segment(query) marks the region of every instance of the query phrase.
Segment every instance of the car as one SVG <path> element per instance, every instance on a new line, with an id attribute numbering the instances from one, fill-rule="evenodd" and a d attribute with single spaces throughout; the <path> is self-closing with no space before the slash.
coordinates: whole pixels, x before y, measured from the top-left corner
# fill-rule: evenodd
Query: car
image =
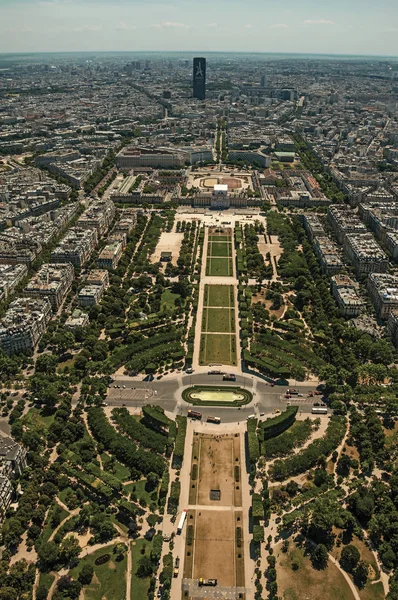
<path id="1" fill-rule="evenodd" d="M 279 415 L 281 412 L 279 409 L 275 408 L 273 412 L 275 415 Z"/>
<path id="2" fill-rule="evenodd" d="M 298 393 L 297 396 L 300 397 L 304 397 L 304 394 L 300 393 Z"/>
<path id="3" fill-rule="evenodd" d="M 126 386 L 124 385 L 121 387 L 124 389 L 126 389 Z"/>
<path id="4" fill-rule="evenodd" d="M 263 411 L 261 414 L 260 412 L 260 417 L 266 416 L 265 415 L 265 414 Z"/>

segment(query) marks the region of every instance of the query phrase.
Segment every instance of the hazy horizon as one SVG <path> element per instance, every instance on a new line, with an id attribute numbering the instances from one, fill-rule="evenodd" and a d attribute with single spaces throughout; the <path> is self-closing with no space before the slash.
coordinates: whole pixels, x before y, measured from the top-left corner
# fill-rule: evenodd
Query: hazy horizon
<path id="1" fill-rule="evenodd" d="M 321 0 L 285 0 L 282 4 L 276 0 L 203 0 L 199 3 L 185 0 L 2 0 L 0 10 L 0 53 L 35 53 L 68 52 L 72 48 L 79 52 L 113 51 L 118 52 L 198 52 L 232 52 L 369 56 L 398 57 L 398 3 L 394 0 L 382 0 L 377 4 L 370 0 L 336 0 L 332 3 Z"/>

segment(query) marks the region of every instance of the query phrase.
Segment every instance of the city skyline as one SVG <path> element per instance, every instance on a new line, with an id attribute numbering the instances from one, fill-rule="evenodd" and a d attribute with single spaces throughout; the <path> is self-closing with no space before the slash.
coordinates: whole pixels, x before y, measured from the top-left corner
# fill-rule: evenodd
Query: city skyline
<path id="1" fill-rule="evenodd" d="M 397 56 L 398 6 L 390 0 L 382 0 L 377 6 L 367 0 L 361 1 L 359 13 L 357 1 L 345 2 L 338 0 L 331 5 L 313 0 L 304 0 L 299 3 L 288 0 L 282 6 L 273 0 L 264 1 L 250 0 L 244 3 L 206 0 L 198 6 L 188 0 L 177 0 L 173 2 L 122 0 L 20 0 L 3 0 L 0 10 L 0 52 L 59 52 L 71 50 L 81 51 L 162 51 L 213 52 L 232 51 L 351 55 Z"/>

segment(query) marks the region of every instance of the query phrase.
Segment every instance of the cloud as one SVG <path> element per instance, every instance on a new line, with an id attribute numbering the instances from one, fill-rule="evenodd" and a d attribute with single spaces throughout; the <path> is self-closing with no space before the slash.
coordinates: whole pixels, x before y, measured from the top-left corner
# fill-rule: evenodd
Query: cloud
<path id="1" fill-rule="evenodd" d="M 20 34 L 31 33 L 34 31 L 33 29 L 29 28 L 19 28 L 12 27 L 2 30 L 3 32 Z"/>
<path id="2" fill-rule="evenodd" d="M 285 23 L 278 23 L 270 26 L 271 29 L 287 29 L 288 27 L 289 26 Z"/>
<path id="3" fill-rule="evenodd" d="M 318 19 L 314 20 L 310 19 L 308 19 L 304 21 L 305 26 L 306 25 L 334 25 L 336 24 L 334 21 L 322 19 Z"/>
<path id="4" fill-rule="evenodd" d="M 246 24 L 245 27 L 247 29 L 252 29 L 253 27 L 253 25 L 251 24 Z"/>
<path id="5" fill-rule="evenodd" d="M 207 26 L 209 28 L 217 28 L 219 27 L 218 23 L 212 22 L 213 23 L 208 23 Z"/>
<path id="6" fill-rule="evenodd" d="M 127 24 L 123 21 L 120 21 L 118 25 L 115 28 L 115 30 L 120 31 L 128 31 L 135 30 L 136 28 L 136 26 Z"/>
<path id="7" fill-rule="evenodd" d="M 175 22 L 171 22 L 167 21 L 162 23 L 156 24 L 152 24 L 151 26 L 152 28 L 161 29 L 165 28 L 184 29 L 190 29 L 190 26 L 183 23 Z"/>
<path id="8" fill-rule="evenodd" d="M 74 32 L 97 32 L 102 30 L 102 25 L 82 25 L 84 26 L 80 26 L 73 29 Z"/>

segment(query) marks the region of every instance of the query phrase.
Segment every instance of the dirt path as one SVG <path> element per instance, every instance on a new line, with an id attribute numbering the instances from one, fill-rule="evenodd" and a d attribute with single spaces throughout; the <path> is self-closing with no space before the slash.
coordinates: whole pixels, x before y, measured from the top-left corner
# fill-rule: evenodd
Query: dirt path
<path id="1" fill-rule="evenodd" d="M 54 537 L 58 531 L 71 517 L 76 516 L 80 513 L 80 508 L 77 508 L 70 511 L 67 509 L 69 514 L 68 514 L 54 530 L 50 536 L 48 540 L 48 541 L 52 541 Z M 64 507 L 65 505 L 61 507 L 65 509 Z M 57 501 L 60 502 L 58 499 L 57 497 Z"/>
<path id="2" fill-rule="evenodd" d="M 353 582 L 349 576 L 347 572 L 342 569 L 338 561 L 330 554 L 328 554 L 329 560 L 337 567 L 340 572 L 344 577 L 350 588 L 355 599 L 356 600 L 361 600 L 361 598 Z"/>

